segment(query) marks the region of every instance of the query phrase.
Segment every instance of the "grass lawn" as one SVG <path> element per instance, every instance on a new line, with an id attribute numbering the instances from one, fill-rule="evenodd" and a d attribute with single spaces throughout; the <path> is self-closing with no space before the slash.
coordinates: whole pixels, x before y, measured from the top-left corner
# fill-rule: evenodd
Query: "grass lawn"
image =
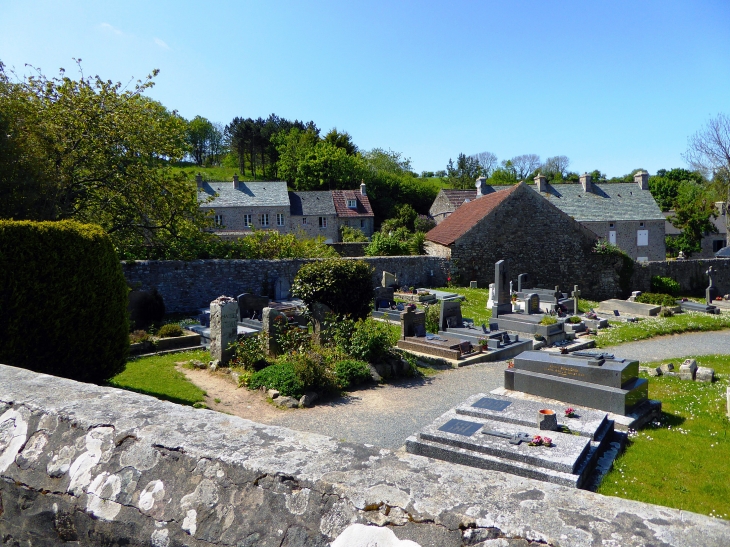
<path id="1" fill-rule="evenodd" d="M 489 290 L 487 289 L 474 289 L 462 287 L 442 287 L 435 290 L 457 293 L 466 297 L 462 303 L 461 308 L 463 317 L 474 321 L 476 325 L 480 325 L 485 322 L 488 322 L 492 315 L 491 311 L 486 308 Z"/>
<path id="2" fill-rule="evenodd" d="M 108 385 L 149 395 L 180 404 L 193 405 L 204 400 L 205 392 L 193 384 L 180 372 L 175 369 L 175 362 L 197 359 L 207 363 L 210 359 L 209 351 L 200 350 L 189 352 L 144 357 L 128 362 L 125 370 L 111 379 Z"/>
<path id="3" fill-rule="evenodd" d="M 610 322 L 611 327 L 607 329 L 601 329 L 594 338 L 597 347 L 605 347 L 632 341 L 641 340 L 657 336 L 697 331 L 712 331 L 730 328 L 730 314 L 724 313 L 717 315 L 695 312 L 685 312 L 672 317 L 664 318 L 659 317 L 641 320 L 635 323 L 615 322 Z"/>
<path id="4" fill-rule="evenodd" d="M 236 167 L 227 167 L 223 166 L 209 167 L 200 167 L 193 165 L 188 166 L 171 168 L 175 172 L 185 172 L 189 180 L 194 181 L 197 173 L 201 174 L 204 181 L 225 181 L 232 182 L 234 174 L 238 174 L 241 181 L 254 180 L 249 171 L 245 175 L 241 175 L 240 170 Z M 260 174 L 256 180 L 263 180 Z"/>
<path id="5" fill-rule="evenodd" d="M 730 452 L 729 421 L 726 415 L 726 391 L 730 374 L 730 355 L 696 356 L 698 366 L 707 366 L 715 369 L 718 380 L 713 384 L 691 382 L 669 377 L 649 378 L 649 397 L 662 401 L 663 411 L 661 420 L 640 431 L 630 439 L 626 452 L 619 457 L 599 488 L 599 493 L 687 510 L 730 520 L 730 467 L 727 462 Z M 684 360 L 672 361 L 677 368 Z M 658 366 L 661 362 L 647 364 L 647 366 Z"/>

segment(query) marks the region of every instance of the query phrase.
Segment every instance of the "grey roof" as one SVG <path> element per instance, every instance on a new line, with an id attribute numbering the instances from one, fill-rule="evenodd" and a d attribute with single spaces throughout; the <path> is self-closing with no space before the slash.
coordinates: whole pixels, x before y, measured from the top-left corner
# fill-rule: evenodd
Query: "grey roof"
<path id="1" fill-rule="evenodd" d="M 664 220 L 664 216 L 656 202 L 648 190 L 641 190 L 637 183 L 617 183 L 613 184 L 592 184 L 592 192 L 585 192 L 581 184 L 566 184 L 548 185 L 548 191 L 540 194 L 564 212 L 580 222 L 602 221 L 643 220 Z M 533 190 L 538 191 L 536 185 L 529 185 Z"/>
<path id="2" fill-rule="evenodd" d="M 243 206 L 276 207 L 289 207 L 289 196 L 287 190 L 287 185 L 285 181 L 266 181 L 260 182 L 240 181 L 237 189 L 233 189 L 233 182 L 205 182 L 198 193 L 199 199 L 204 200 L 213 195 L 218 194 L 212 201 L 201 205 L 203 207 L 239 207 Z"/>
<path id="3" fill-rule="evenodd" d="M 294 216 L 336 215 L 336 212 L 331 191 L 311 191 L 293 192 L 288 193 L 291 206 L 290 213 Z"/>

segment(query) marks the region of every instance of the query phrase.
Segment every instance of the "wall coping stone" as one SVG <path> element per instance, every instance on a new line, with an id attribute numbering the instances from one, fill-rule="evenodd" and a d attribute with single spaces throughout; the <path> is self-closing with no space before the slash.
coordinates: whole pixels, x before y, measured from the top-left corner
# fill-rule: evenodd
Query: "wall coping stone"
<path id="1" fill-rule="evenodd" d="M 422 546 L 502 545 L 491 540 L 521 539 L 530 544 L 570 546 L 611 545 L 723 546 L 730 535 L 730 522 L 693 513 L 591 493 L 494 471 L 480 470 L 371 446 L 338 442 L 326 436 L 261 424 L 213 411 L 178 405 L 128 391 L 86 384 L 0 364 L 0 497 L 2 501 L 0 528 L 3 537 L 44 546 L 75 539 L 79 545 L 128 543 L 132 545 L 252 545 L 327 546 L 354 523 L 389 527 L 401 540 L 411 540 Z"/>

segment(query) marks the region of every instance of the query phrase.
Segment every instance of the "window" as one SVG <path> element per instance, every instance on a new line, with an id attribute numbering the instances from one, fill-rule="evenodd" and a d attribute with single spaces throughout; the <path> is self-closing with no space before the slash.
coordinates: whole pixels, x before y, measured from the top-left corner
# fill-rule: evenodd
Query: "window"
<path id="1" fill-rule="evenodd" d="M 325 217 L 319 217 L 319 225 L 320 229 L 323 229 L 327 227 L 327 218 Z"/>
<path id="2" fill-rule="evenodd" d="M 306 217 L 302 217 L 302 224 L 305 225 L 307 224 L 307 219 Z"/>
<path id="3" fill-rule="evenodd" d="M 361 219 L 360 222 L 360 226 L 361 228 L 365 228 L 366 227 L 366 223 L 365 219 Z"/>
<path id="4" fill-rule="evenodd" d="M 649 244 L 648 239 L 648 235 L 649 231 L 647 230 L 637 230 L 637 246 L 646 246 Z"/>
<path id="5" fill-rule="evenodd" d="M 725 240 L 719 239 L 715 239 L 717 240 L 713 240 L 713 253 L 718 251 L 722 248 L 725 247 Z"/>
<path id="6" fill-rule="evenodd" d="M 615 227 L 615 223 L 609 223 L 609 228 L 613 228 Z"/>
<path id="7" fill-rule="evenodd" d="M 260 220 L 261 226 L 265 227 L 269 226 L 269 213 L 265 213 L 260 215 Z"/>
<path id="8" fill-rule="evenodd" d="M 284 214 L 282 213 L 277 213 L 277 226 L 284 226 Z"/>
<path id="9" fill-rule="evenodd" d="M 637 262 L 648 262 L 648 257 L 637 257 Z"/>
<path id="10" fill-rule="evenodd" d="M 351 209 L 356 209 L 357 207 L 357 203 L 356 199 L 347 199 L 347 207 Z"/>
<path id="11" fill-rule="evenodd" d="M 243 222 L 245 227 L 249 227 L 252 226 L 252 215 L 250 214 L 244 214 L 243 217 L 244 217 Z"/>
<path id="12" fill-rule="evenodd" d="M 223 216 L 221 215 L 215 215 L 214 220 L 215 226 L 222 226 L 223 224 Z"/>
<path id="13" fill-rule="evenodd" d="M 645 224 L 644 222 L 640 222 L 639 224 L 640 228 L 644 228 Z"/>

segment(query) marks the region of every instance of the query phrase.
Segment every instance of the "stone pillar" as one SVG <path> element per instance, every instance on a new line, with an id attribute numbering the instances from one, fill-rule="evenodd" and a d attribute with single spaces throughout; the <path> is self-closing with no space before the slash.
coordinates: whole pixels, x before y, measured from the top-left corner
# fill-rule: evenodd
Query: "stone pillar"
<path id="1" fill-rule="evenodd" d="M 221 366 L 225 366 L 233 355 L 233 350 L 229 349 L 229 345 L 237 340 L 238 304 L 233 298 L 225 296 L 221 296 L 210 303 L 210 335 L 211 339 L 210 350 L 212 360 L 217 360 Z"/>
<path id="2" fill-rule="evenodd" d="M 265 351 L 268 356 L 275 357 L 282 353 L 277 340 L 277 335 L 282 329 L 288 327 L 288 320 L 285 314 L 273 308 L 265 307 L 262 313 L 262 321 L 265 347 Z"/>
<path id="3" fill-rule="evenodd" d="M 509 278 L 507 264 L 504 260 L 499 260 L 495 265 L 495 300 L 492 309 L 492 315 L 495 319 L 501 314 L 511 313 L 512 309 L 511 296 L 509 286 L 510 281 Z"/>

